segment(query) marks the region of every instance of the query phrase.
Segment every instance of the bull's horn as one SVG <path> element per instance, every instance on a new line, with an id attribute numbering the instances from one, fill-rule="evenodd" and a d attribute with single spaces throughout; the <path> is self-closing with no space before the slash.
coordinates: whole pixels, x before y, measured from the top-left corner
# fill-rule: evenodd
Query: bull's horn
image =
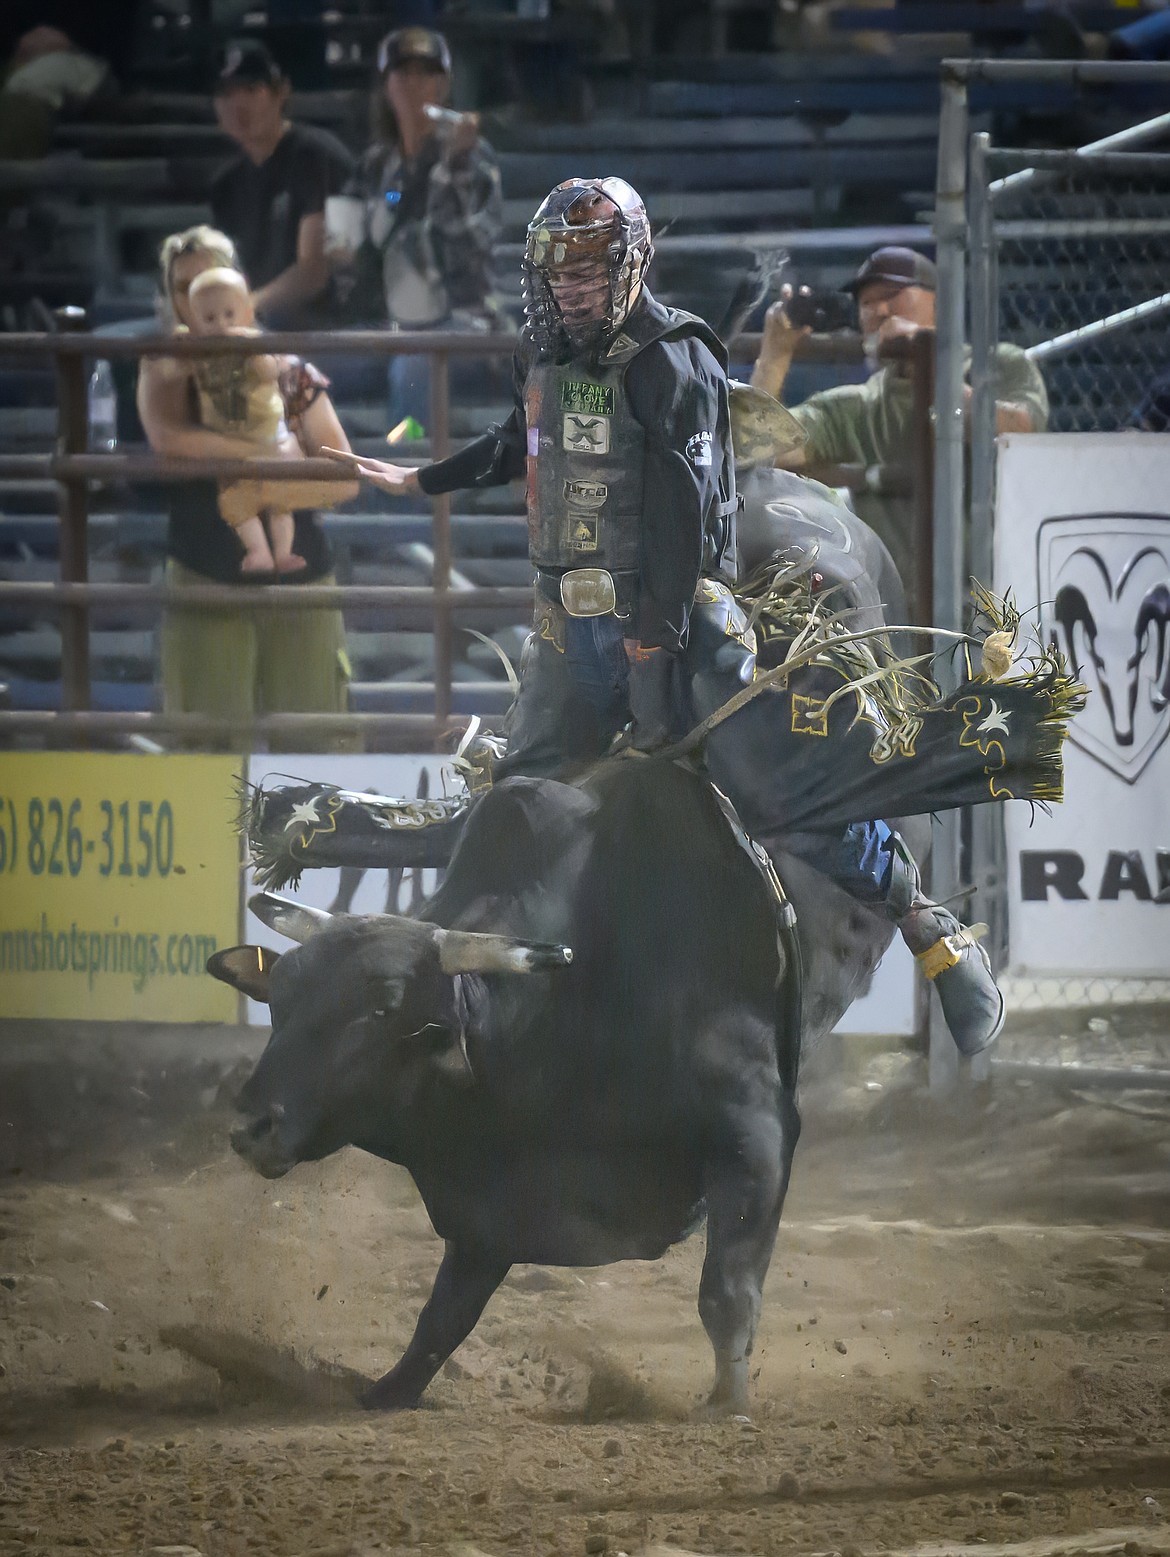
<path id="1" fill-rule="evenodd" d="M 327 911 L 278 896 L 269 892 L 260 892 L 249 898 L 249 909 L 268 927 L 297 942 L 305 942 L 321 929 L 332 917 Z"/>
<path id="2" fill-rule="evenodd" d="M 557 944 L 528 942 L 491 934 L 440 929 L 436 933 L 441 968 L 446 974 L 501 972 L 525 974 L 569 965 L 573 959 L 572 947 Z"/>

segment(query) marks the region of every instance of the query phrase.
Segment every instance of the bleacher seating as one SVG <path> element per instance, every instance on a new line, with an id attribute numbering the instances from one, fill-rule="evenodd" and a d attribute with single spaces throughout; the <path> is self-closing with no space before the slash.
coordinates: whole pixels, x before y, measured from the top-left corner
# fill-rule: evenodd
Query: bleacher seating
<path id="1" fill-rule="evenodd" d="M 460 79 L 477 82 L 486 132 L 500 154 L 507 224 L 499 256 L 500 294 L 516 309 L 523 228 L 543 193 L 565 176 L 593 172 L 620 173 L 642 191 L 659 236 L 654 285 L 660 296 L 726 325 L 732 300 L 762 260 L 790 254 L 789 277 L 818 286 L 841 286 L 869 250 L 884 242 L 931 242 L 921 216 L 932 204 L 939 100 L 936 60 L 928 47 L 886 57 L 847 53 L 728 53 L 756 0 L 723 0 L 711 5 L 708 54 L 645 58 L 646 38 L 636 39 L 634 61 L 601 62 L 587 21 L 534 23 L 504 12 L 463 11 L 448 28 L 456 49 L 481 68 L 461 68 Z M 59 125 L 51 156 L 40 164 L 0 164 L 0 213 L 25 210 L 30 245 L 0 271 L 0 303 L 8 323 L 28 328 L 63 301 L 83 303 L 96 326 L 150 314 L 157 243 L 167 233 L 206 218 L 209 173 L 230 150 L 198 85 L 209 38 L 179 8 L 148 16 L 135 91 L 99 101 Z M 328 27 L 289 40 L 300 50 L 292 117 L 332 129 L 358 151 L 363 145 L 370 55 L 385 18 L 353 1 L 330 12 Z M 392 631 L 380 612 L 353 610 L 347 616 L 356 709 L 414 711 L 430 707 L 433 648 L 426 613 L 396 613 Z M 326 519 L 343 583 L 417 583 L 430 580 L 430 520 L 365 492 L 355 508 Z M 89 534 L 92 579 L 157 579 L 161 573 L 165 525 L 158 490 L 96 493 Z M 453 526 L 456 574 L 472 584 L 525 584 L 529 578 L 519 492 L 503 490 L 460 500 Z M 95 707 L 152 707 L 156 694 L 154 616 L 145 611 L 93 612 L 91 648 Z M 55 577 L 57 488 L 47 480 L 0 480 L 0 578 Z M 0 617 L 0 675 L 16 707 L 54 707 L 59 700 L 60 636 L 55 618 Z M 55 381 L 51 362 L 3 362 L 0 336 L 0 442 L 8 452 L 48 450 L 55 434 Z M 507 702 L 507 684 L 490 649 L 463 631 L 456 635 L 455 711 L 498 713 Z M 983 33 L 988 6 L 924 5 L 838 14 L 836 26 L 899 33 L 943 20 Z M 500 103 L 495 81 L 531 82 L 533 58 L 573 63 L 583 87 L 562 105 L 535 91 L 520 109 Z M 979 110 L 1064 114 L 1080 104 L 1074 88 L 1032 85 L 980 91 Z M 378 454 L 386 421 L 381 399 L 348 397 L 337 406 L 356 447 Z M 465 624 L 490 634 L 516 661 L 523 629 L 486 615 Z M 453 435 L 474 432 L 504 408 L 480 402 L 454 407 Z M 789 384 L 794 399 L 825 383 L 825 370 L 795 369 Z M 1098 93 L 1095 123 L 1111 129 L 1118 111 Z M 1011 38 L 1027 25 L 1013 10 Z"/>

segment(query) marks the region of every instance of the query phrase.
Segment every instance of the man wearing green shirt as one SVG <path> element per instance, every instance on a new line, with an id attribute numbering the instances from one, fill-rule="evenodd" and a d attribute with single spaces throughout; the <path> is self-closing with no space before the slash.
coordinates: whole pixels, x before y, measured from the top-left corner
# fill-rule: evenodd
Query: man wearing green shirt
<path id="1" fill-rule="evenodd" d="M 813 395 L 791 410 L 808 435 L 806 444 L 785 462 L 792 468 L 813 468 L 826 464 L 908 465 L 912 450 L 912 367 L 908 361 L 879 367 L 864 384 L 846 384 Z M 862 265 L 848 288 L 856 298 L 861 332 L 868 358 L 875 361 L 880 346 L 895 338 L 907 339 L 935 324 L 936 267 L 928 258 L 908 248 L 892 246 L 878 249 Z M 1048 417 L 1047 394 L 1039 372 L 1018 346 L 998 345 L 994 362 L 997 432 L 1043 431 Z M 913 505 L 910 498 L 865 492 L 853 498 L 858 513 L 885 541 L 905 582 L 914 580 Z M 761 351 L 752 376 L 752 384 L 780 399 L 796 345 L 809 330 L 791 325 L 782 300 L 768 308 Z"/>

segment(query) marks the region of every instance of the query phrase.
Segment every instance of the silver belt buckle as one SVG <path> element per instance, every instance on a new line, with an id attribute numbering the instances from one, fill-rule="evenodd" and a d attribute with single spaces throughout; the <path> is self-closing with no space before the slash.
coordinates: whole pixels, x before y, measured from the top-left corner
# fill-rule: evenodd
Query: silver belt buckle
<path id="1" fill-rule="evenodd" d="M 578 619 L 616 613 L 616 589 L 612 575 L 603 568 L 581 568 L 568 571 L 561 576 L 560 585 L 561 602 L 567 614 Z"/>

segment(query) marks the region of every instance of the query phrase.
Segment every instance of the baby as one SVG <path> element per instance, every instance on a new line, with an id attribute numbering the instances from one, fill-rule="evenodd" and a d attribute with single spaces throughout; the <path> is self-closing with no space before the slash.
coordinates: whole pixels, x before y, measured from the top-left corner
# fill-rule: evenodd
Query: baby
<path id="1" fill-rule="evenodd" d="M 283 401 L 277 384 L 282 360 L 272 355 L 237 357 L 224 355 L 198 360 L 195 367 L 202 425 L 228 435 L 242 437 L 273 453 L 285 430 Z M 242 481 L 221 485 L 218 504 L 221 515 L 235 530 L 246 551 L 241 563 L 241 573 L 273 572 L 292 573 L 305 568 L 306 561 L 292 550 L 295 525 L 292 513 L 259 506 L 257 499 L 271 489 L 265 483 Z M 259 334 L 246 278 L 232 268 L 218 267 L 201 272 L 190 285 L 189 298 L 192 334 Z"/>

